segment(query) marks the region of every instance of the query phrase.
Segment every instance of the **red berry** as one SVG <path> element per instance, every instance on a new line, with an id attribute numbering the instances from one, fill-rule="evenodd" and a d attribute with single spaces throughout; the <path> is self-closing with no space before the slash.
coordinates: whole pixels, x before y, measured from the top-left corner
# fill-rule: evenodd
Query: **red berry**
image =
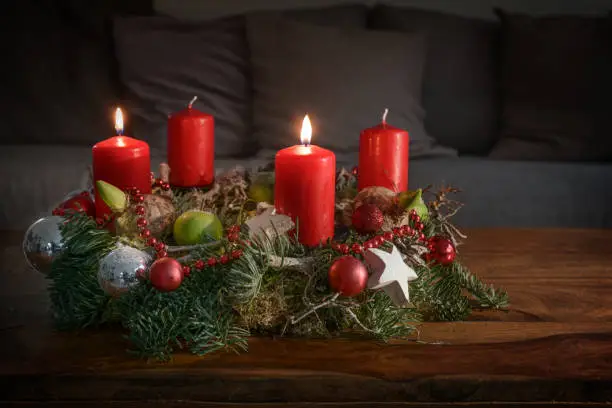
<path id="1" fill-rule="evenodd" d="M 58 215 L 58 211 L 60 211 L 56 208 L 52 210 L 52 215 L 56 216 Z"/>
<path id="2" fill-rule="evenodd" d="M 101 218 L 96 218 L 96 220 L 95 220 L 97 225 L 100 226 L 102 226 L 104 224 L 104 220 Z"/>
<path id="3" fill-rule="evenodd" d="M 381 210 L 375 204 L 364 204 L 356 208 L 352 216 L 352 225 L 360 234 L 373 233 L 379 231 L 383 224 L 384 216 Z"/>
<path id="4" fill-rule="evenodd" d="M 359 254 L 363 253 L 363 247 L 361 244 L 357 243 L 353 243 L 351 246 L 351 251 L 357 254 Z"/>
<path id="5" fill-rule="evenodd" d="M 157 257 L 159 258 L 163 258 L 167 257 L 167 252 L 164 250 L 162 251 L 157 252 Z"/>
<path id="6" fill-rule="evenodd" d="M 415 209 L 411 209 L 409 213 L 410 218 L 413 218 L 417 216 L 417 213 Z"/>
<path id="7" fill-rule="evenodd" d="M 391 232 L 385 232 L 383 235 L 384 240 L 388 241 L 392 241 L 394 238 L 394 234 Z"/>
<path id="8" fill-rule="evenodd" d="M 353 167 L 353 168 L 351 172 L 354 176 L 358 176 L 358 166 L 357 166 Z"/>
<path id="9" fill-rule="evenodd" d="M 340 244 L 339 247 L 339 251 L 344 254 L 348 254 L 349 252 L 349 246 L 346 244 Z"/>
<path id="10" fill-rule="evenodd" d="M 402 237 L 404 235 L 401 228 L 397 227 L 394 227 L 392 230 L 394 236 L 398 237 Z"/>
<path id="11" fill-rule="evenodd" d="M 249 246 L 251 245 L 251 241 L 249 240 L 246 240 L 242 241 L 243 245 L 248 246 Z"/>
<path id="12" fill-rule="evenodd" d="M 159 241 L 154 246 L 155 250 L 159 252 L 166 249 L 166 245 L 163 242 Z"/>
<path id="13" fill-rule="evenodd" d="M 232 232 L 228 234 L 227 239 L 231 242 L 235 242 L 239 240 L 239 235 L 237 233 L 233 232 Z"/>
<path id="14" fill-rule="evenodd" d="M 385 240 L 383 237 L 384 236 L 377 236 L 373 239 L 375 239 L 376 245 L 378 247 L 384 244 Z"/>
<path id="15" fill-rule="evenodd" d="M 365 242 L 363 246 L 364 246 L 364 249 L 368 249 L 376 247 L 375 246 L 375 242 L 374 244 L 373 240 L 369 240 Z"/>
<path id="16" fill-rule="evenodd" d="M 144 228 L 147 224 L 148 223 L 146 219 L 141 217 L 139 218 L 138 218 L 136 223 L 139 228 Z"/>
<path id="17" fill-rule="evenodd" d="M 194 263 L 194 267 L 197 269 L 203 269 L 205 265 L 205 264 L 203 260 L 199 260 Z"/>
<path id="18" fill-rule="evenodd" d="M 135 195 L 133 198 L 134 201 L 137 202 L 141 203 L 144 202 L 144 196 L 142 195 Z"/>
<path id="19" fill-rule="evenodd" d="M 182 267 L 183 272 L 185 276 L 189 276 L 191 272 L 191 268 L 188 266 L 186 265 Z"/>
<path id="20" fill-rule="evenodd" d="M 145 207 L 141 205 L 137 205 L 139 206 L 136 206 L 134 212 L 138 215 L 144 215 L 145 213 Z"/>
<path id="21" fill-rule="evenodd" d="M 237 259 L 241 257 L 243 253 L 243 251 L 238 249 L 239 250 L 233 250 L 231 254 L 232 259 Z"/>
<path id="22" fill-rule="evenodd" d="M 135 196 L 140 194 L 140 190 L 137 188 L 133 188 L 129 189 L 129 191 L 130 194 Z"/>
<path id="23" fill-rule="evenodd" d="M 158 240 L 154 237 L 149 237 L 147 241 L 147 245 L 151 247 L 154 247 L 156 245 L 157 241 Z"/>
<path id="24" fill-rule="evenodd" d="M 142 229 L 139 234 L 141 238 L 146 238 L 150 237 L 151 233 L 152 232 L 148 229 Z"/>
<path id="25" fill-rule="evenodd" d="M 402 234 L 405 235 L 410 235 L 412 231 L 409 225 L 403 225 L 401 228 Z"/>
<path id="26" fill-rule="evenodd" d="M 220 263 L 223 264 L 227 264 L 229 261 L 229 256 L 227 255 L 222 255 L 219 259 Z"/>
<path id="27" fill-rule="evenodd" d="M 426 241 L 427 239 L 424 233 L 420 233 L 418 239 L 421 241 Z"/>
<path id="28" fill-rule="evenodd" d="M 212 266 L 211 267 L 216 265 L 217 263 L 217 262 L 216 258 L 212 257 L 207 260 L 207 262 L 208 266 Z"/>
<path id="29" fill-rule="evenodd" d="M 170 190 L 170 184 L 168 183 L 164 183 L 162 184 L 161 185 L 161 189 L 165 191 Z"/>
<path id="30" fill-rule="evenodd" d="M 423 223 L 419 221 L 420 222 L 415 222 L 415 227 L 418 231 L 422 231 L 424 229 L 424 225 Z"/>

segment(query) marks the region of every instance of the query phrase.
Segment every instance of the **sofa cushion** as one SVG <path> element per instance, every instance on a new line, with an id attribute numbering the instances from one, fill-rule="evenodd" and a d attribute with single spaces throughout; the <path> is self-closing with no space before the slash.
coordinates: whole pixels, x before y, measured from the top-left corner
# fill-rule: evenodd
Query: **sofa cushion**
<path id="1" fill-rule="evenodd" d="M 87 1 L 69 0 L 60 2 L 48 0 L 20 0 L 3 3 L 2 46 L 4 60 L 0 99 L 3 111 L 1 143 L 91 145 L 111 135 L 113 131 L 112 111 L 120 96 L 119 82 L 116 74 L 114 54 L 112 48 L 112 32 L 110 24 L 114 15 L 150 14 L 152 9 L 151 0 L 139 0 L 124 2 L 97 0 Z"/>
<path id="2" fill-rule="evenodd" d="M 503 159 L 562 160 L 599 160 L 612 158 L 610 139 L 610 81 L 612 46 L 609 23 L 605 18 L 570 16 L 542 17 L 537 18 L 518 14 L 510 14 L 497 10 L 502 22 L 503 34 L 502 78 L 503 108 L 501 138 L 490 157 Z"/>
<path id="3" fill-rule="evenodd" d="M 268 16 L 257 15 L 248 17 L 247 29 L 253 70 L 254 104 L 254 135 L 264 149 L 276 149 L 296 144 L 298 140 L 300 124 L 304 114 L 309 112 L 314 128 L 313 143 L 340 151 L 357 150 L 360 131 L 378 123 L 384 107 L 390 109 L 389 122 L 395 126 L 408 129 L 411 138 L 412 154 L 417 155 L 429 151 L 434 142 L 425 132 L 422 125 L 423 111 L 420 105 L 420 93 L 425 44 L 419 36 L 332 27 L 315 26 Z"/>
<path id="4" fill-rule="evenodd" d="M 249 138 L 250 116 L 250 93 L 248 71 L 248 60 L 243 18 L 238 17 L 209 22 L 187 22 L 165 17 L 121 18 L 115 21 L 114 31 L 121 78 L 128 90 L 128 114 L 133 115 L 134 136 L 147 141 L 153 147 L 164 149 L 167 143 L 167 115 L 183 109 L 194 96 L 199 96 L 194 107 L 215 116 L 215 143 L 216 155 L 220 157 L 245 154 L 254 148 Z"/>
<path id="5" fill-rule="evenodd" d="M 499 25 L 491 21 L 474 19 L 438 12 L 388 6 L 378 6 L 371 12 L 370 25 L 376 29 L 394 30 L 425 33 L 427 43 L 427 58 L 425 66 L 423 85 L 423 106 L 426 112 L 425 125 L 426 131 L 442 144 L 458 149 L 460 153 L 477 154 L 486 154 L 494 144 L 498 132 L 499 104 L 497 81 L 497 54 L 499 31 Z"/>

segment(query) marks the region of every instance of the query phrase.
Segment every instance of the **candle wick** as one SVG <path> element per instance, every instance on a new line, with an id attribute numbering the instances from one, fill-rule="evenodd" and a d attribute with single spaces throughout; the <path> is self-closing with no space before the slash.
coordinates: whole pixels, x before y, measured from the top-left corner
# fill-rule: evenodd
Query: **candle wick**
<path id="1" fill-rule="evenodd" d="M 193 104 L 195 103 L 198 97 L 196 96 L 194 96 L 190 102 L 189 101 L 188 108 L 190 108 L 191 109 Z"/>
<path id="2" fill-rule="evenodd" d="M 386 124 L 386 120 L 389 110 L 388 108 L 385 108 L 382 118 L 382 123 L 385 124 Z"/>

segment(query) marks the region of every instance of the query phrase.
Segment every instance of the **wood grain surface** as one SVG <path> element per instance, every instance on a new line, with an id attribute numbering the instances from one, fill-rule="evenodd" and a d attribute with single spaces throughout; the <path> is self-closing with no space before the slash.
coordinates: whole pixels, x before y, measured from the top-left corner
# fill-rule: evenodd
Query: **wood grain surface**
<path id="1" fill-rule="evenodd" d="M 282 338 L 252 338 L 248 354 L 219 353 L 203 358 L 180 353 L 170 364 L 142 362 L 124 353 L 127 346 L 117 330 L 103 330 L 58 334 L 51 329 L 45 279 L 26 268 L 19 249 L 20 235 L 2 234 L 1 315 L 0 381 L 5 385 L 0 392 L 2 406 L 39 406 L 44 401 L 53 401 L 59 406 L 157 406 L 242 406 L 271 407 L 287 401 L 291 406 L 342 407 L 384 403 L 390 407 L 501 404 L 505 406 L 543 406 L 554 403 L 565 406 L 604 405 L 612 401 L 612 231 L 584 230 L 468 230 L 469 239 L 460 249 L 461 260 L 485 280 L 508 290 L 512 305 L 507 313 L 478 312 L 467 322 L 422 324 L 419 338 L 425 345 L 409 339 L 383 344 L 356 339 L 312 340 Z"/>

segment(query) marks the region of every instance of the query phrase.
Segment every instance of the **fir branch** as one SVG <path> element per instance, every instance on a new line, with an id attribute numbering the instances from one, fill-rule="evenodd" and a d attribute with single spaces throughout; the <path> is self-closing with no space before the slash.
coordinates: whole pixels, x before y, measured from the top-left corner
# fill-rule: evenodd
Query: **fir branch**
<path id="1" fill-rule="evenodd" d="M 479 304 L 480 308 L 489 309 L 506 309 L 509 305 L 509 298 L 507 293 L 503 290 L 497 289 L 492 285 L 488 285 L 482 282 L 478 277 L 474 275 L 464 266 L 458 263 L 454 263 L 449 273 L 453 275 L 455 280 L 462 288 L 467 290 L 470 294 Z"/>
<path id="2" fill-rule="evenodd" d="M 49 290 L 55 322 L 59 329 L 78 329 L 96 325 L 112 319 L 111 299 L 104 293 L 98 282 L 99 261 L 115 247 L 116 241 L 108 231 L 98 229 L 97 224 L 82 213 L 70 214 L 70 220 L 61 226 L 61 231 L 65 248 L 61 255 L 53 262 L 52 269 L 48 277 L 51 281 Z"/>

